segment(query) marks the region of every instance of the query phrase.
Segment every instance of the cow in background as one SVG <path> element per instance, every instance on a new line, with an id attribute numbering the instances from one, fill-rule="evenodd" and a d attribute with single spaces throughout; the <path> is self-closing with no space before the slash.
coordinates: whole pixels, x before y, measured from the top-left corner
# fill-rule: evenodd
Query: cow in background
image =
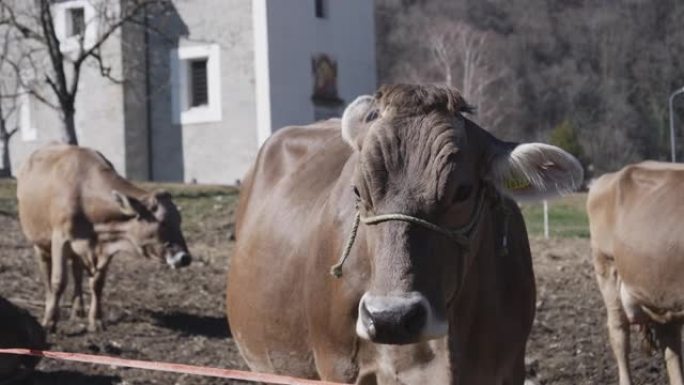
<path id="1" fill-rule="evenodd" d="M 91 300 L 88 316 L 88 331 L 95 331 L 102 328 L 102 295 L 107 269 L 112 258 L 117 253 L 126 252 L 145 257 L 159 259 L 174 268 L 190 265 L 191 259 L 181 229 L 181 217 L 169 194 L 163 191 L 149 192 L 137 187 L 116 173 L 110 162 L 101 154 L 91 149 L 61 144 L 51 144 L 34 152 L 21 167 L 17 177 L 17 196 L 21 227 L 28 240 L 33 244 L 46 294 L 45 313 L 42 324 L 52 332 L 58 323 L 59 303 L 67 282 L 67 270 L 69 262 L 74 280 L 72 317 L 83 315 L 83 295 L 81 285 L 84 270 L 88 275 Z"/>
<path id="2" fill-rule="evenodd" d="M 629 365 L 630 337 L 630 324 L 638 324 L 647 334 L 647 341 L 653 342 L 662 350 L 665 360 L 670 384 L 684 385 L 681 349 L 681 330 L 684 319 L 684 220 L 684 165 L 651 161 L 626 166 L 618 172 L 603 175 L 591 185 L 587 202 L 587 208 L 590 225 L 592 255 L 597 279 L 607 311 L 607 323 L 611 347 L 617 361 L 620 385 L 632 385 L 632 380 Z"/>

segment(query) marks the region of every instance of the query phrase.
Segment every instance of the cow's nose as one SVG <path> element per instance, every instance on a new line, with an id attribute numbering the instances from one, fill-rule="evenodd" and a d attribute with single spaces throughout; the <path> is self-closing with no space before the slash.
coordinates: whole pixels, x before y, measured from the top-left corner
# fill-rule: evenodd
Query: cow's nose
<path id="1" fill-rule="evenodd" d="M 403 344 L 417 342 L 421 340 L 426 324 L 428 314 L 427 303 L 421 295 L 396 296 L 380 296 L 364 295 L 359 306 L 359 318 L 357 322 L 357 334 L 361 337 L 378 343 L 395 344 Z"/>
<path id="2" fill-rule="evenodd" d="M 178 266 L 180 267 L 184 267 L 190 265 L 192 259 L 191 255 L 187 253 L 183 253 L 183 254 L 180 259 Z"/>
<path id="3" fill-rule="evenodd" d="M 180 251 L 170 256 L 167 256 L 167 263 L 173 268 L 177 268 L 184 267 L 190 265 L 192 258 L 190 254 L 184 251 Z"/>

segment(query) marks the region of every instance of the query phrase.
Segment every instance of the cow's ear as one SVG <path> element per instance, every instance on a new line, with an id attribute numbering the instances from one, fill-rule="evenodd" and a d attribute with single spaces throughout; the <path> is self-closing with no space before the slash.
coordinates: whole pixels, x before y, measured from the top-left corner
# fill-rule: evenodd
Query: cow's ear
<path id="1" fill-rule="evenodd" d="M 139 201 L 120 192 L 113 189 L 112 193 L 116 202 L 119 206 L 122 213 L 127 216 L 139 216 L 142 214 L 141 209 L 141 205 Z"/>
<path id="2" fill-rule="evenodd" d="M 540 143 L 530 143 L 518 144 L 497 141 L 493 146 L 486 178 L 490 180 L 501 192 L 517 200 L 528 200 L 543 199 L 575 191 L 580 187 L 583 181 L 583 169 L 580 163 L 574 156 L 559 148 L 551 145 Z"/>
<path id="3" fill-rule="evenodd" d="M 341 123 L 341 134 L 343 139 L 356 150 L 360 150 L 362 142 L 370 122 L 377 118 L 378 112 L 373 110 L 374 98 L 368 95 L 358 97 L 351 103 L 347 106 L 342 116 Z"/>

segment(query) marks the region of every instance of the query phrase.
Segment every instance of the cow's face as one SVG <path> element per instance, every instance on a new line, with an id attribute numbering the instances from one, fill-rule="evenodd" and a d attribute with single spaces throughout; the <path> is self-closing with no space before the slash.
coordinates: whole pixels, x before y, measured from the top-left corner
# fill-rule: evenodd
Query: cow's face
<path id="1" fill-rule="evenodd" d="M 157 258 L 174 268 L 188 266 L 192 258 L 188 251 L 181 229 L 181 217 L 169 194 L 163 191 L 152 193 L 139 200 L 114 191 L 115 198 L 122 212 L 129 218 L 126 224 L 125 236 L 141 255 L 148 257 Z"/>
<path id="2" fill-rule="evenodd" d="M 573 189 L 582 181 L 581 167 L 572 156 L 555 147 L 539 144 L 517 145 L 500 142 L 460 114 L 469 108 L 457 91 L 442 87 L 401 85 L 381 88 L 374 97 L 360 97 L 345 110 L 342 121 L 343 138 L 356 150 L 357 163 L 352 183 L 362 217 L 368 218 L 384 214 L 401 214 L 429 222 L 444 229 L 458 229 L 474 223 L 474 229 L 469 234 L 469 242 L 476 243 L 482 238 L 478 231 L 491 215 L 491 202 L 484 200 L 494 188 L 513 196 L 533 196 Z M 372 278 L 359 304 L 356 331 L 360 337 L 382 343 L 410 343 L 443 336 L 447 333 L 447 309 L 458 293 L 471 265 L 473 255 L 466 250 L 477 250 L 477 245 L 465 245 L 426 226 L 403 220 L 391 220 L 371 225 L 361 225 L 368 243 Z"/>

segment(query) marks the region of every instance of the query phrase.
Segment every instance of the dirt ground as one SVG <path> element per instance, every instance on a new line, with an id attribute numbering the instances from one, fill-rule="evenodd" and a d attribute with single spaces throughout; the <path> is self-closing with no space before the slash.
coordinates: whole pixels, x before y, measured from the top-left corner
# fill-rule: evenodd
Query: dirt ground
<path id="1" fill-rule="evenodd" d="M 225 320 L 224 305 L 225 272 L 232 245 L 228 238 L 232 224 L 232 206 L 218 199 L 213 211 L 186 235 L 196 259 L 189 268 L 174 271 L 154 261 L 122 256 L 114 260 L 105 288 L 106 331 L 98 334 L 85 333 L 85 322 L 68 320 L 68 308 L 63 305 L 63 319 L 58 333 L 48 336 L 53 350 L 106 354 L 136 359 L 164 361 L 229 368 L 246 369 L 232 340 Z M 532 244 L 538 291 L 538 309 L 527 357 L 529 377 L 537 384 L 608 384 L 617 382 L 615 365 L 607 340 L 603 307 L 590 264 L 588 239 L 532 239 Z M 43 292 L 31 250 L 21 234 L 14 214 L 0 211 L 0 295 L 27 309 L 38 318 L 42 314 Z M 129 384 L 225 384 L 227 380 L 62 362 L 44 358 L 30 384 L 94 384 L 98 385 Z M 640 350 L 637 335 L 633 332 L 634 349 L 632 363 L 638 384 L 666 383 L 665 373 L 659 357 L 650 357 Z"/>

